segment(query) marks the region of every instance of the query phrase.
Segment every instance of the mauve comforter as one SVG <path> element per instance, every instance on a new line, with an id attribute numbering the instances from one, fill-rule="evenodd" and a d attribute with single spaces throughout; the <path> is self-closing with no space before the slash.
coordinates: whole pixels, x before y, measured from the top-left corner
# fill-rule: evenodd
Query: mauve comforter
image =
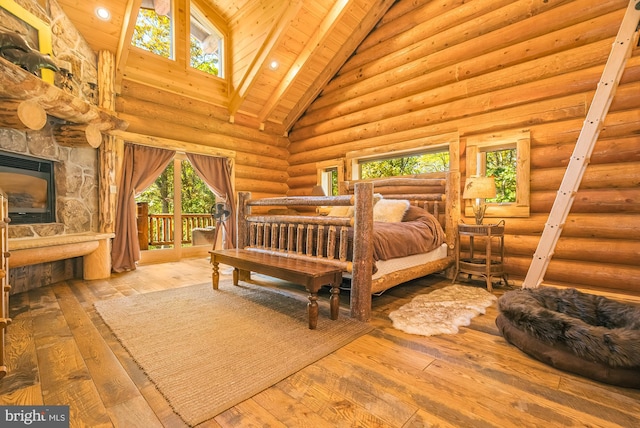
<path id="1" fill-rule="evenodd" d="M 405 214 L 402 222 L 394 223 L 374 222 L 373 229 L 373 255 L 374 261 L 390 259 L 428 252 L 438 247 L 444 242 L 445 234 L 440 224 L 434 216 L 422 208 L 411 206 Z"/>

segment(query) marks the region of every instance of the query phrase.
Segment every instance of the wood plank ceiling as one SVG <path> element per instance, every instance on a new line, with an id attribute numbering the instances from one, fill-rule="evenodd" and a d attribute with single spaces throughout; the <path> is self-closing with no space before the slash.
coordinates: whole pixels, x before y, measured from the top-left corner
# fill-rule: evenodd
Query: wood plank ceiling
<path id="1" fill-rule="evenodd" d="M 227 87 L 223 97 L 212 97 L 204 100 L 227 109 L 230 117 L 240 114 L 255 118 L 255 122 L 262 130 L 266 125 L 275 132 L 286 134 L 312 101 L 320 94 L 323 87 L 335 74 L 392 4 L 394 0 L 192 0 L 200 7 L 211 11 L 227 25 L 229 60 Z M 95 14 L 96 8 L 106 2 L 99 0 L 58 0 L 59 4 L 95 52 L 106 50 L 115 54 L 119 73 L 124 74 L 130 46 L 131 28 L 135 21 L 141 0 L 112 0 L 107 3 L 113 18 L 107 22 L 99 20 Z M 270 69 L 269 64 L 274 59 L 281 63 L 276 70 Z M 187 0 L 174 0 L 178 5 Z M 176 81 L 176 92 L 181 92 Z"/>

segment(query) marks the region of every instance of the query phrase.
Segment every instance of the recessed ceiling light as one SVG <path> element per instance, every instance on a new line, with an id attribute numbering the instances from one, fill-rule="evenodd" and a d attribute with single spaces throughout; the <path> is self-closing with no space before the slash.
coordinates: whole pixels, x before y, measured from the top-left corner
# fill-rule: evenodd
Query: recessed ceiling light
<path id="1" fill-rule="evenodd" d="M 276 61 L 274 60 L 270 62 L 269 67 L 273 70 L 274 70 L 278 69 L 279 65 L 280 64 Z"/>
<path id="2" fill-rule="evenodd" d="M 95 12 L 99 19 L 106 21 L 108 21 L 110 19 L 111 15 L 108 9 L 107 9 L 103 7 L 98 7 L 95 11 Z"/>

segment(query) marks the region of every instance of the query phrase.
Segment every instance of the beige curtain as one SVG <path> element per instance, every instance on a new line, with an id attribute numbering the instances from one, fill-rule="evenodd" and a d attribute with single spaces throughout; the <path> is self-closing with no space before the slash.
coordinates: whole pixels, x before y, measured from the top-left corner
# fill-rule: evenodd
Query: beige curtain
<path id="1" fill-rule="evenodd" d="M 136 217 L 137 213 L 135 198 L 137 193 L 141 192 L 154 182 L 157 177 L 162 173 L 175 154 L 175 151 L 136 145 L 125 143 L 121 184 L 117 198 L 117 204 L 115 224 L 115 236 L 112 248 L 112 271 L 117 272 L 136 269 L 136 263 L 140 258 L 140 250 Z"/>
<path id="2" fill-rule="evenodd" d="M 209 187 L 219 196 L 225 201 L 230 208 L 232 214 L 225 224 L 228 233 L 225 237 L 225 248 L 235 248 L 236 236 L 236 218 L 235 199 L 233 193 L 231 174 L 231 162 L 226 158 L 187 153 L 187 157 L 198 174 Z"/>

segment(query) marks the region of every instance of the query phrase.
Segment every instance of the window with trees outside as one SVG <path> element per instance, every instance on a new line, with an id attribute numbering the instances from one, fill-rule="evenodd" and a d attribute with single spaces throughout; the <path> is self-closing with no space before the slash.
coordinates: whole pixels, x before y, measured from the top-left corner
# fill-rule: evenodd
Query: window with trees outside
<path id="1" fill-rule="evenodd" d="M 168 59 L 174 59 L 172 30 L 173 28 L 171 16 L 171 1 L 159 2 L 163 6 L 159 7 L 152 1 L 143 1 L 142 5 L 138 13 L 137 19 L 132 38 L 132 45 Z"/>
<path id="2" fill-rule="evenodd" d="M 496 198 L 491 199 L 487 199 L 487 203 L 495 202 L 499 203 L 510 202 L 516 202 L 516 187 L 517 151 L 515 147 L 506 149 L 484 152 L 485 159 L 486 175 L 494 177 L 496 185 Z"/>
<path id="3" fill-rule="evenodd" d="M 408 175 L 448 171 L 449 167 L 449 153 L 447 149 L 427 152 L 411 153 L 391 157 L 361 160 L 358 162 L 359 170 L 359 178 L 366 179 L 395 176 Z"/>
<path id="4" fill-rule="evenodd" d="M 174 38 L 175 25 L 172 10 L 172 1 L 168 0 L 159 1 L 144 0 L 138 14 L 132 38 L 132 45 L 139 48 L 168 59 L 176 59 L 176 55 L 181 58 L 181 52 L 175 53 Z M 185 54 L 190 67 L 218 77 L 224 77 L 224 40 L 223 33 L 207 19 L 205 15 L 192 1 L 190 7 L 189 32 L 189 51 Z"/>
<path id="5" fill-rule="evenodd" d="M 148 249 L 169 248 L 175 246 L 176 235 L 175 224 L 181 224 L 181 239 L 183 247 L 191 245 L 191 230 L 195 227 L 202 227 L 213 223 L 210 212 L 211 207 L 215 204 L 215 195 L 196 173 L 193 167 L 184 155 L 177 155 L 175 160 L 171 162 L 159 177 L 135 199 L 137 203 L 146 203 L 148 207 L 149 228 Z M 176 213 L 179 215 L 180 221 L 174 221 Z"/>
<path id="6" fill-rule="evenodd" d="M 317 177 L 317 185 L 321 186 L 326 196 L 335 196 L 339 194 L 339 182 L 344 181 L 344 159 L 335 159 L 316 163 Z"/>
<path id="7" fill-rule="evenodd" d="M 191 6 L 190 31 L 190 66 L 201 71 L 223 78 L 224 39 L 220 32 L 205 18 L 203 13 L 192 3 Z"/>
<path id="8" fill-rule="evenodd" d="M 467 175 L 494 176 L 496 185 L 496 198 L 487 200 L 487 206 L 485 217 L 529 217 L 530 173 L 530 138 L 529 131 L 516 130 L 467 137 L 466 158 L 466 167 Z M 465 215 L 473 217 L 470 201 L 465 201 Z"/>

